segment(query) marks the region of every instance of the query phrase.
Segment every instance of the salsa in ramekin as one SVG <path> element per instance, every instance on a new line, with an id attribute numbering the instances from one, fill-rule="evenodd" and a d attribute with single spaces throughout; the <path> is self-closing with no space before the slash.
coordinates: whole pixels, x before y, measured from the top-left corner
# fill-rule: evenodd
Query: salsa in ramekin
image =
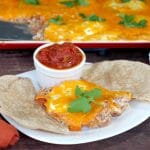
<path id="1" fill-rule="evenodd" d="M 44 48 L 39 51 L 36 56 L 39 61 L 44 65 L 50 68 L 57 69 L 68 69 L 76 66 L 81 63 L 82 59 L 83 59 L 83 55 L 80 51 L 78 47 L 71 43 L 65 43 L 61 44 L 55 44 Z"/>
<path id="2" fill-rule="evenodd" d="M 83 68 L 85 64 L 86 59 L 86 55 L 85 54 L 80 48 L 75 45 L 71 43 L 63 43 L 59 44 L 55 43 L 57 44 L 46 44 L 39 47 L 35 50 L 33 57 L 34 63 L 36 70 L 37 78 L 39 83 L 41 87 L 45 88 L 54 86 L 62 82 L 63 81 L 69 80 L 73 80 L 80 79 Z"/>

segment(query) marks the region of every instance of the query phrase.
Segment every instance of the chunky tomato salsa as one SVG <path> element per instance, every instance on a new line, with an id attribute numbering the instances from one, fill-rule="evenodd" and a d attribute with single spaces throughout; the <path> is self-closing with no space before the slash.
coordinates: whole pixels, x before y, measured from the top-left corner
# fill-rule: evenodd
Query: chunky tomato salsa
<path id="1" fill-rule="evenodd" d="M 51 46 L 44 48 L 40 51 L 39 51 L 37 55 L 37 59 L 44 65 L 50 68 L 57 69 L 66 69 L 71 68 L 77 65 L 82 61 L 83 57 L 82 53 L 79 50 L 76 46 L 71 43 L 65 43 L 61 44 L 55 44 Z"/>

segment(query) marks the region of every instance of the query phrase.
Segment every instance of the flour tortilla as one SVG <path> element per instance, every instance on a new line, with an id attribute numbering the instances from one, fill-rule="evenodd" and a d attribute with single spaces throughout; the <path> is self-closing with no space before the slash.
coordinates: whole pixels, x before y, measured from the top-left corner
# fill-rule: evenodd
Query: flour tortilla
<path id="1" fill-rule="evenodd" d="M 11 75 L 8 75 L 0 77 L 0 113 L 4 114 L 8 116 L 13 119 L 20 124 L 31 129 L 37 129 L 44 130 L 57 133 L 64 133 L 62 134 L 68 133 L 68 128 L 64 124 L 57 121 L 47 114 L 34 100 L 34 99 L 36 92 L 31 81 L 27 78 L 23 78 Z"/>
<path id="2" fill-rule="evenodd" d="M 113 90 L 122 90 L 131 92 L 133 94 L 133 98 L 137 99 L 138 100 L 145 100 L 150 101 L 150 66 L 146 64 L 139 62 L 123 60 L 117 60 L 113 61 L 106 61 L 93 64 L 90 64 L 90 66 L 85 68 L 84 72 L 83 73 L 82 78 L 91 82 L 93 82 L 102 86 L 108 89 Z"/>

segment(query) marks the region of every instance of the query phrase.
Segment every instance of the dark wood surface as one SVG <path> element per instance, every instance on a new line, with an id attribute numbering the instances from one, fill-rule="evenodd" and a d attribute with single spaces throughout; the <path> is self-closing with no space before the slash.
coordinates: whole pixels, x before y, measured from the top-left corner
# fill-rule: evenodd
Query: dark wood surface
<path id="1" fill-rule="evenodd" d="M 150 148 L 150 119 L 149 119 L 145 121 L 145 122 L 131 130 L 124 133 L 120 135 L 104 140 L 85 144 L 67 146 L 63 145 L 59 145 L 49 144 L 37 141 L 30 138 L 20 133 L 21 137 L 20 136 L 20 141 L 14 146 L 7 149 L 10 150 L 61 150 L 80 150 L 84 149 L 89 150 L 149 150 Z M 11 74 L 15 74 L 27 71 L 32 70 L 34 69 L 32 57 L 33 51 L 31 50 L 23 50 L 25 51 L 18 50 L 16 51 L 6 50 L 4 51 L 0 51 L 0 75 Z M 95 62 L 105 60 L 121 59 L 125 59 L 139 61 L 146 63 L 149 63 L 148 58 L 148 49 L 139 49 L 141 50 L 135 49 L 126 49 L 118 50 L 112 49 L 114 50 L 109 51 L 104 55 L 99 55 L 99 53 L 94 53 L 88 52 L 87 55 L 87 61 L 91 62 Z"/>

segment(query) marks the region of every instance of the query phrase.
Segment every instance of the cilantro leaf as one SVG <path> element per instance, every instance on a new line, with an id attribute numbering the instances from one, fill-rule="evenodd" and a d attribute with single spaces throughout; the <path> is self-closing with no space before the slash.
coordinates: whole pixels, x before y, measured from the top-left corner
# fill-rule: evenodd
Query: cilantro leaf
<path id="1" fill-rule="evenodd" d="M 75 6 L 85 6 L 89 5 L 89 0 L 64 0 L 66 1 L 61 1 L 60 4 L 62 4 L 66 6 L 67 7 L 71 8 Z"/>
<path id="2" fill-rule="evenodd" d="M 84 19 L 88 18 L 87 17 L 84 13 L 79 13 L 79 16 Z"/>
<path id="3" fill-rule="evenodd" d="M 120 24 L 126 26 L 124 27 L 133 28 L 141 28 L 146 27 L 147 23 L 147 20 L 145 19 L 143 19 L 138 22 L 136 22 L 135 17 L 136 16 L 132 15 L 120 14 L 119 16 L 122 20 L 118 23 Z"/>
<path id="4" fill-rule="evenodd" d="M 70 8 L 76 5 L 74 1 L 61 1 L 63 2 L 59 2 L 64 5 L 65 5 L 65 6 Z"/>
<path id="5" fill-rule="evenodd" d="M 126 2 L 130 2 L 132 0 L 121 0 L 121 2 L 126 3 Z"/>
<path id="6" fill-rule="evenodd" d="M 85 6 L 89 5 L 89 0 L 75 0 L 76 3 L 81 6 Z"/>
<path id="7" fill-rule="evenodd" d="M 86 113 L 90 111 L 91 109 L 91 104 L 92 102 L 100 106 L 102 105 L 96 102 L 95 103 L 95 99 L 101 96 L 102 95 L 102 91 L 100 89 L 96 88 L 89 91 L 85 91 L 83 90 L 78 86 L 76 86 L 75 93 L 75 94 L 77 97 L 77 99 L 76 99 L 70 103 L 68 108 L 68 112 L 74 113 L 75 112 L 81 112 Z"/>
<path id="8" fill-rule="evenodd" d="M 96 98 L 100 97 L 102 93 L 99 89 L 95 88 L 96 89 L 93 89 L 90 91 L 85 92 L 84 95 L 86 97 L 90 98 L 94 100 Z"/>
<path id="9" fill-rule="evenodd" d="M 94 14 L 87 16 L 85 14 L 81 13 L 78 15 L 85 20 L 90 21 L 96 21 L 101 22 L 105 21 L 105 19 L 98 16 Z"/>
<path id="10" fill-rule="evenodd" d="M 145 19 L 143 19 L 139 21 L 138 26 L 139 28 L 144 27 L 146 26 L 147 22 L 147 20 Z"/>
<path id="11" fill-rule="evenodd" d="M 89 102 L 87 101 L 85 97 L 81 97 L 73 101 L 70 105 L 68 109 L 68 112 L 73 112 L 71 113 L 80 112 L 86 113 L 89 112 L 91 110 L 91 106 Z"/>
<path id="12" fill-rule="evenodd" d="M 75 93 L 75 95 L 79 97 L 83 95 L 83 90 L 78 86 L 76 86 Z"/>
<path id="13" fill-rule="evenodd" d="M 58 16 L 54 18 L 50 18 L 49 22 L 55 24 L 59 25 L 63 24 L 63 18 L 60 16 Z"/>
<path id="14" fill-rule="evenodd" d="M 39 0 L 25 0 L 25 1 L 27 4 L 38 5 L 40 4 Z"/>

